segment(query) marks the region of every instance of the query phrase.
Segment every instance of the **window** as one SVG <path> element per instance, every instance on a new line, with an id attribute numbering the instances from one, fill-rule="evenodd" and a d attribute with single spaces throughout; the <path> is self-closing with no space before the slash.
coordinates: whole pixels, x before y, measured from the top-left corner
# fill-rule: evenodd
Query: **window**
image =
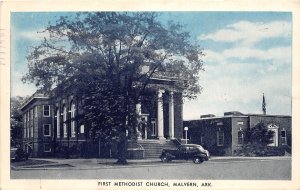
<path id="1" fill-rule="evenodd" d="M 23 128 L 24 126 L 23 133 L 23 137 L 26 138 L 26 123 L 24 123 L 24 124 Z"/>
<path id="2" fill-rule="evenodd" d="M 71 137 L 75 137 L 75 109 L 76 111 L 74 102 L 72 102 L 71 107 L 70 114 L 71 112 Z"/>
<path id="3" fill-rule="evenodd" d="M 57 137 L 60 137 L 60 114 L 59 109 L 57 109 L 56 118 L 56 125 L 57 133 Z"/>
<path id="4" fill-rule="evenodd" d="M 219 131 L 217 131 L 217 146 L 223 146 L 224 144 L 224 131 L 219 129 Z"/>
<path id="5" fill-rule="evenodd" d="M 37 107 L 39 106 L 35 106 L 34 111 L 35 118 L 37 118 L 38 113 L 37 112 Z"/>
<path id="6" fill-rule="evenodd" d="M 267 126 L 268 130 L 268 131 L 272 131 L 273 132 L 273 136 L 271 138 L 272 142 L 268 144 L 268 146 L 272 146 L 276 147 L 278 146 L 278 142 L 280 137 L 279 136 L 279 127 L 274 124 L 270 124 Z"/>
<path id="7" fill-rule="evenodd" d="M 286 130 L 284 129 L 282 130 L 281 131 L 281 141 L 282 145 L 287 145 L 287 141 Z"/>
<path id="8" fill-rule="evenodd" d="M 33 109 L 31 109 L 30 112 L 30 119 L 32 123 L 33 120 Z"/>
<path id="9" fill-rule="evenodd" d="M 80 128 L 80 133 L 84 133 L 84 125 L 81 125 Z"/>
<path id="10" fill-rule="evenodd" d="M 204 144 L 203 141 L 204 143 L 203 138 L 204 138 L 201 134 L 200 139 L 200 144 L 203 145 Z"/>
<path id="11" fill-rule="evenodd" d="M 242 121 L 238 121 L 237 124 L 240 125 L 244 125 L 244 122 Z"/>
<path id="12" fill-rule="evenodd" d="M 238 132 L 238 144 L 243 144 L 243 143 L 244 139 L 243 141 L 244 135 L 242 130 L 241 130 L 239 131 Z"/>
<path id="13" fill-rule="evenodd" d="M 44 117 L 49 117 L 50 115 L 50 105 L 44 105 L 43 108 L 43 113 Z"/>
<path id="14" fill-rule="evenodd" d="M 51 146 L 49 144 L 45 144 L 44 147 L 44 152 L 51 152 Z"/>
<path id="15" fill-rule="evenodd" d="M 44 127 L 44 136 L 51 136 L 51 125 L 49 124 L 45 124 Z"/>
<path id="16" fill-rule="evenodd" d="M 67 110 L 65 104 L 63 107 L 63 137 L 67 137 L 67 126 L 66 122 L 67 118 Z"/>
<path id="17" fill-rule="evenodd" d="M 33 137 L 33 125 L 31 125 L 30 130 L 30 136 Z"/>
<path id="18" fill-rule="evenodd" d="M 26 130 L 26 137 L 29 138 L 29 123 L 27 123 Z"/>

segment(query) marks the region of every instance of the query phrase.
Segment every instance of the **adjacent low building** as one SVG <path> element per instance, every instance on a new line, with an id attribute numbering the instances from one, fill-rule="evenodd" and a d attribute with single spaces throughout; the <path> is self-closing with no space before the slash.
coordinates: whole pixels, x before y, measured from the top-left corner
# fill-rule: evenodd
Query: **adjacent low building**
<path id="1" fill-rule="evenodd" d="M 200 119 L 194 120 L 184 121 L 184 127 L 188 127 L 188 133 L 187 135 L 191 143 L 201 144 L 202 145 L 211 152 L 212 155 L 225 155 L 229 156 L 234 155 L 245 145 L 245 136 L 247 131 L 254 127 L 259 123 L 263 123 L 268 129 L 274 132 L 272 142 L 267 146 L 278 147 L 278 148 L 291 146 L 291 116 L 279 115 L 251 114 L 243 114 L 239 112 L 235 111 L 233 112 L 225 112 L 223 116 L 217 116 L 210 114 L 201 116 Z"/>

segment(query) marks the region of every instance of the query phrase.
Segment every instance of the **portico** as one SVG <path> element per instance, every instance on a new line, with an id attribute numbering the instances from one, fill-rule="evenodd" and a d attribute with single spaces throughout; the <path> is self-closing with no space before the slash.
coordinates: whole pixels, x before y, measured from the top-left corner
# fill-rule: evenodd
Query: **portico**
<path id="1" fill-rule="evenodd" d="M 138 127 L 137 130 L 138 139 L 150 139 L 148 138 L 163 140 L 167 138 L 170 139 L 174 139 L 175 137 L 174 133 L 175 129 L 175 116 L 174 95 L 174 91 L 166 89 L 160 88 L 155 91 L 155 99 L 156 97 L 155 104 L 156 110 L 149 114 L 143 112 L 142 106 L 140 102 L 136 106 L 136 111 L 142 123 L 143 127 Z"/>

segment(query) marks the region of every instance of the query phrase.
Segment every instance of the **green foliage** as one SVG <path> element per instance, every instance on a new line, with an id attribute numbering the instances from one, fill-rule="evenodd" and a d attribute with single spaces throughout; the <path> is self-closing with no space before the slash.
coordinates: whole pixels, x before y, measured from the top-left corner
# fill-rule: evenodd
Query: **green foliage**
<path id="1" fill-rule="evenodd" d="M 249 143 L 255 145 L 259 145 L 266 146 L 271 143 L 273 143 L 273 141 L 272 139 L 274 135 L 274 131 L 272 131 L 268 130 L 267 126 L 262 122 L 259 122 L 258 124 L 246 132 L 246 135 L 245 140 L 246 144 Z"/>
<path id="2" fill-rule="evenodd" d="M 92 13 L 80 13 L 65 17 L 61 17 L 55 24 L 51 24 L 43 31 L 47 37 L 37 46 L 33 48 L 27 58 L 28 62 L 28 72 L 23 78 L 23 82 L 31 82 L 45 91 L 55 90 L 56 94 L 61 95 L 75 94 L 84 99 L 84 114 L 76 118 L 82 122 L 87 123 L 90 127 L 90 135 L 94 138 L 106 138 L 112 140 L 127 129 L 133 131 L 138 123 L 131 113 L 135 113 L 134 107 L 147 87 L 152 76 L 162 77 L 167 76 L 176 78 L 175 87 L 183 91 L 183 96 L 187 98 L 195 98 L 202 88 L 198 83 L 198 75 L 202 68 L 203 62 L 201 58 L 203 54 L 201 49 L 190 41 L 188 32 L 183 31 L 183 27 L 175 23 L 161 24 L 158 13 L 144 12 L 94 12 Z M 149 70 L 145 72 L 140 72 L 143 66 L 149 66 Z"/>
<path id="3" fill-rule="evenodd" d="M 23 130 L 23 122 L 21 113 L 20 109 L 22 104 L 26 98 L 22 97 L 12 97 L 11 100 L 11 116 L 10 121 L 11 125 L 10 132 L 11 130 L 10 140 L 11 146 L 14 147 L 22 144 Z"/>
<path id="4" fill-rule="evenodd" d="M 263 146 L 258 144 L 254 145 L 252 144 L 248 144 L 244 146 L 243 147 L 243 148 L 239 150 L 235 150 L 234 154 L 238 156 L 248 156 L 252 157 L 257 156 L 283 156 L 285 153 L 285 148 L 273 147 L 267 146 Z"/>
<path id="5" fill-rule="evenodd" d="M 246 131 L 245 142 L 244 146 L 239 150 L 235 150 L 235 155 L 242 156 L 273 156 L 284 155 L 285 150 L 282 148 L 267 146 L 272 143 L 273 143 L 273 141 L 274 131 L 270 131 L 267 127 L 263 122 L 259 122 L 257 125 L 250 129 L 251 130 Z"/>

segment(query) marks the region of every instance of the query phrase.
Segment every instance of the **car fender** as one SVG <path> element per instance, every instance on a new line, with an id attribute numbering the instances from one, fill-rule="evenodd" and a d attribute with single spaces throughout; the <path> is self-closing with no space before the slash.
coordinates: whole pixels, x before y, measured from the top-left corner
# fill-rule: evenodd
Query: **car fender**
<path id="1" fill-rule="evenodd" d="M 177 158 L 175 156 L 167 152 L 165 153 L 164 154 L 170 159 L 172 159 Z"/>
<path id="2" fill-rule="evenodd" d="M 204 154 L 197 154 L 192 157 L 197 157 L 206 158 L 208 157 Z"/>

